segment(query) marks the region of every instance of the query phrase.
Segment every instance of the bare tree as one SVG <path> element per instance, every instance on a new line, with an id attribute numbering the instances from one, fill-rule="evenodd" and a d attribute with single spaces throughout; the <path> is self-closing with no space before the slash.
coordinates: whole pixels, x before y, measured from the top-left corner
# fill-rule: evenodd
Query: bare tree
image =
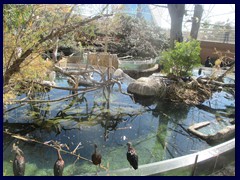
<path id="1" fill-rule="evenodd" d="M 185 11 L 185 4 L 168 4 L 168 10 L 171 18 L 171 22 L 170 39 L 170 47 L 173 48 L 174 48 L 174 42 L 176 41 L 181 42 L 183 41 L 182 30 L 182 26 L 183 18 Z"/>

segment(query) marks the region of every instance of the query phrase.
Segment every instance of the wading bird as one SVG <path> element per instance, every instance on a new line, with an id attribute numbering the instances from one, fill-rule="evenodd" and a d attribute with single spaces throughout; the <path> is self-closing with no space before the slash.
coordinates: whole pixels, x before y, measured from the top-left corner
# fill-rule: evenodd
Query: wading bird
<path id="1" fill-rule="evenodd" d="M 60 149 L 57 149 L 57 152 L 58 158 L 54 165 L 54 176 L 62 176 L 63 175 L 64 165 L 64 161 L 61 156 L 60 151 Z"/>
<path id="2" fill-rule="evenodd" d="M 199 77 L 202 73 L 202 68 L 199 68 L 198 73 Z"/>
<path id="3" fill-rule="evenodd" d="M 95 143 L 94 146 L 95 149 L 92 155 L 92 161 L 94 165 L 99 165 L 99 168 L 101 163 L 101 158 L 102 158 L 101 154 L 97 152 L 97 146 Z"/>
<path id="4" fill-rule="evenodd" d="M 127 143 L 128 148 L 127 155 L 127 159 L 132 167 L 136 170 L 137 168 L 138 170 L 138 156 L 135 149 L 132 147 L 132 143 L 130 142 Z"/>
<path id="5" fill-rule="evenodd" d="M 25 170 L 25 159 L 23 151 L 17 146 L 16 146 L 14 142 L 12 150 L 13 151 L 15 152 L 15 157 L 13 163 L 13 170 L 14 176 L 24 176 Z"/>

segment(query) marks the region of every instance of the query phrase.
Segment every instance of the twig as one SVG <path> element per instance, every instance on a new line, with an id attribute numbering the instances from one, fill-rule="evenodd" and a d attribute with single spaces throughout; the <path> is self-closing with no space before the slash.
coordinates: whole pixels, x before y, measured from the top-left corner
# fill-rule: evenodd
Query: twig
<path id="1" fill-rule="evenodd" d="M 71 153 L 74 154 L 76 153 L 76 151 L 81 144 L 81 142 L 79 142 L 79 143 L 76 147 Z"/>
<path id="2" fill-rule="evenodd" d="M 113 79 L 111 80 L 112 82 L 117 84 L 119 88 L 119 90 L 122 94 L 131 96 L 132 97 L 135 95 L 131 94 L 130 94 L 122 91 L 121 85 L 117 80 Z"/>

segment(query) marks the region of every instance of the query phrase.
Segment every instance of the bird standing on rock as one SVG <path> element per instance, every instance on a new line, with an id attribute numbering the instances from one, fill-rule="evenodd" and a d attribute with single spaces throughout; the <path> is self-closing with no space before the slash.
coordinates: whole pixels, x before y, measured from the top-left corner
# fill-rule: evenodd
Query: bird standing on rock
<path id="1" fill-rule="evenodd" d="M 94 165 L 99 165 L 99 168 L 101 163 L 101 158 L 102 158 L 101 154 L 97 152 L 97 146 L 95 143 L 94 146 L 95 149 L 92 155 L 92 161 Z"/>
<path id="2" fill-rule="evenodd" d="M 132 147 L 132 143 L 130 142 L 127 143 L 128 148 L 127 155 L 127 159 L 132 167 L 136 170 L 137 168 L 138 170 L 138 156 L 135 149 Z"/>
<path id="3" fill-rule="evenodd" d="M 62 176 L 63 175 L 64 165 L 64 161 L 61 156 L 60 151 L 60 149 L 57 149 L 57 152 L 58 158 L 54 165 L 54 176 Z"/>
<path id="4" fill-rule="evenodd" d="M 199 77 L 200 76 L 202 72 L 202 68 L 199 68 L 198 73 Z"/>
<path id="5" fill-rule="evenodd" d="M 24 176 L 25 170 L 25 159 L 23 151 L 17 146 L 16 146 L 14 142 L 12 150 L 13 151 L 16 153 L 15 156 L 13 163 L 13 170 L 14 176 Z"/>

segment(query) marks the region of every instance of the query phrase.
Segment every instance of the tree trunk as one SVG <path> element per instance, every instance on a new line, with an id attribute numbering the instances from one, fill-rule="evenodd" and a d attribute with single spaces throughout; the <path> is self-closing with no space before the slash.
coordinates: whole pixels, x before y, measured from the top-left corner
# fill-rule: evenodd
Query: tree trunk
<path id="1" fill-rule="evenodd" d="M 195 5 L 194 11 L 194 15 L 192 19 L 192 26 L 190 36 L 195 39 L 197 39 L 199 29 L 202 16 L 203 12 L 203 8 L 202 5 L 196 4 L 198 5 Z"/>
<path id="2" fill-rule="evenodd" d="M 57 58 L 58 48 L 59 37 L 58 37 L 54 38 L 55 43 L 54 41 L 55 44 L 53 50 L 53 52 L 52 57 L 54 62 L 57 62 Z"/>
<path id="3" fill-rule="evenodd" d="M 171 18 L 171 22 L 170 39 L 170 46 L 173 50 L 175 41 L 181 42 L 183 41 L 182 30 L 182 24 L 183 18 L 185 11 L 185 4 L 168 4 L 168 10 Z"/>
<path id="4" fill-rule="evenodd" d="M 141 4 L 137 4 L 137 12 L 136 17 L 140 19 L 143 18 L 142 12 L 142 8 Z"/>

